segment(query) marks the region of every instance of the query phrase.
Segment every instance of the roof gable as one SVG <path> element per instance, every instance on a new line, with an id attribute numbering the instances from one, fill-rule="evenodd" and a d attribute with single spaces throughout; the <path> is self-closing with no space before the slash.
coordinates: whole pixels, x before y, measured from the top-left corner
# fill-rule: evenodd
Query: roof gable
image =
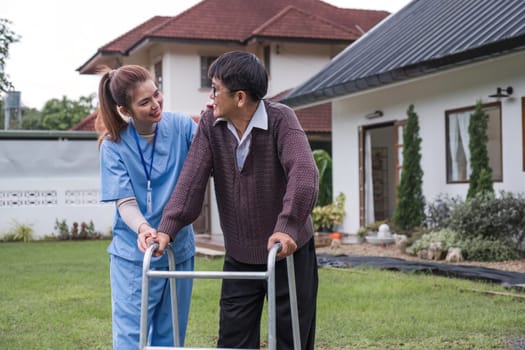
<path id="1" fill-rule="evenodd" d="M 253 36 L 272 37 L 287 37 L 337 39 L 347 40 L 351 37 L 354 41 L 362 34 L 356 31 L 358 30 L 342 26 L 327 19 L 307 12 L 292 6 L 288 6 L 261 26 L 253 31 Z"/>
<path id="2" fill-rule="evenodd" d="M 72 126 L 69 130 L 76 131 L 95 131 L 95 123 L 98 113 L 97 109 L 85 117 L 76 124 Z"/>
<path id="3" fill-rule="evenodd" d="M 435 72 L 441 70 L 525 48 L 525 0 L 476 0 L 413 0 L 404 8 L 384 21 L 362 37 L 337 56 L 321 71 L 284 98 L 283 102 L 295 106 L 308 103 L 313 103 L 367 89 Z"/>
<path id="4" fill-rule="evenodd" d="M 137 26 L 126 33 L 108 43 L 99 49 L 99 51 L 108 52 L 116 52 L 124 54 L 139 41 L 146 36 L 151 35 L 161 28 L 167 22 L 171 19 L 171 17 L 161 16 L 156 16 L 151 18 L 145 22 Z"/>
<path id="5" fill-rule="evenodd" d="M 388 15 L 387 11 L 344 9 L 316 0 L 203 0 L 175 17 L 166 17 L 156 16 L 141 24 L 107 44 L 99 48 L 98 52 L 78 69 L 82 73 L 93 73 L 91 63 L 99 56 L 129 55 L 132 50 L 149 41 L 178 41 L 233 42 L 239 44 L 246 44 L 260 37 L 287 38 L 345 43 L 353 42 L 361 35 Z"/>
<path id="6" fill-rule="evenodd" d="M 244 43 L 254 37 L 254 32 L 284 14 L 295 12 L 296 17 L 298 11 L 315 16 L 319 19 L 332 23 L 332 27 L 339 26 L 348 30 L 345 40 L 353 40 L 357 38 L 356 33 L 360 32 L 355 29 L 360 28 L 364 31 L 368 30 L 389 14 L 385 11 L 360 10 L 344 9 L 336 7 L 318 0 L 208 0 L 204 0 L 173 18 L 153 34 L 160 37 L 173 37 L 203 39 L 214 39 L 231 40 Z M 304 22 L 291 23 L 294 31 L 299 27 L 305 27 Z M 286 36 L 287 32 L 273 31 L 277 36 Z M 311 22 L 312 27 L 320 22 Z M 282 29 L 287 30 L 291 27 L 282 27 Z M 296 10 L 291 11 L 290 6 Z"/>

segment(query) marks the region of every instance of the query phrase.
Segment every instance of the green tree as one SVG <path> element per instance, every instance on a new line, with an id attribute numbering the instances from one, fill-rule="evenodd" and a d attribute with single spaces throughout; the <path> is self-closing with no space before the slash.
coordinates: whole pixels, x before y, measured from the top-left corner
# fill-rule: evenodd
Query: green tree
<path id="1" fill-rule="evenodd" d="M 9 49 L 10 45 L 19 41 L 20 37 L 14 32 L 10 29 L 11 21 L 6 19 L 0 18 L 0 92 L 6 92 L 10 89 L 14 88 L 13 84 L 10 82 L 9 77 L 5 72 L 4 69 L 6 61 L 9 56 Z"/>
<path id="2" fill-rule="evenodd" d="M 403 133 L 403 161 L 400 182 L 398 186 L 398 200 L 393 219 L 394 224 L 400 229 L 408 231 L 422 225 L 424 218 L 424 206 L 425 200 L 422 191 L 422 185 L 423 171 L 420 164 L 421 158 L 420 148 L 421 146 L 421 139 L 419 135 L 419 128 L 418 117 L 414 110 L 414 106 L 410 105 L 407 111 L 408 118 Z"/>
<path id="3" fill-rule="evenodd" d="M 489 164 L 488 149 L 487 151 L 488 135 L 487 133 L 489 116 L 483 109 L 482 102 L 478 101 L 476 105 L 475 111 L 471 114 L 468 129 L 470 141 L 469 140 L 470 159 L 471 171 L 469 179 L 469 187 L 467 195 L 467 199 L 473 198 L 478 194 L 494 194 L 492 178 L 492 170 Z"/>
<path id="4" fill-rule="evenodd" d="M 22 114 L 22 121 L 21 130 L 36 130 L 43 129 L 41 112 L 34 108 L 29 108 L 23 107 L 21 112 Z M 4 128 L 5 111 L 3 107 L 4 101 L 0 98 L 0 129 Z M 15 128 L 16 126 L 11 127 Z"/>
<path id="5" fill-rule="evenodd" d="M 34 108 L 24 108 L 22 111 L 22 129 L 25 130 L 40 130 L 44 129 L 42 118 L 42 113 L 38 110 Z"/>
<path id="6" fill-rule="evenodd" d="M 313 156 L 317 166 L 319 173 L 319 188 L 317 201 L 316 206 L 324 206 L 332 202 L 332 160 L 330 156 L 327 151 L 321 149 L 313 150 Z"/>
<path id="7" fill-rule="evenodd" d="M 61 100 L 57 99 L 51 99 L 46 102 L 42 111 L 42 124 L 45 130 L 67 130 L 77 123 L 93 111 L 95 107 L 94 104 L 94 95 L 82 97 L 78 100 L 70 100 L 64 95 Z"/>

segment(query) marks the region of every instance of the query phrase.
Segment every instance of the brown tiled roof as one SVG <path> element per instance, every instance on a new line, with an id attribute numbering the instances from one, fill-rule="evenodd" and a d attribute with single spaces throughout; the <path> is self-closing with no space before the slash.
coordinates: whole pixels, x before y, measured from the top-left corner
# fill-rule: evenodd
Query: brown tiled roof
<path id="1" fill-rule="evenodd" d="M 330 133 L 332 130 L 332 112 L 331 103 L 326 103 L 302 109 L 296 111 L 297 116 L 305 132 L 310 133 L 315 132 L 326 133 Z"/>
<path id="2" fill-rule="evenodd" d="M 175 17 L 157 16 L 152 18 L 100 48 L 90 61 L 97 56 L 114 54 L 127 55 L 133 50 L 149 40 L 186 42 L 190 41 L 217 42 L 230 42 L 245 44 L 257 38 L 290 38 L 314 41 L 319 40 L 349 44 L 357 39 L 376 24 L 389 15 L 386 11 L 347 9 L 337 7 L 318 0 L 203 0 Z M 88 61 L 78 69 L 81 73 L 93 73 Z"/>
<path id="3" fill-rule="evenodd" d="M 97 115 L 97 111 L 95 111 L 88 115 L 79 122 L 70 128 L 70 130 L 75 131 L 95 131 L 95 122 Z"/>
<path id="4" fill-rule="evenodd" d="M 117 52 L 122 54 L 126 54 L 129 49 L 135 45 L 140 41 L 146 37 L 151 36 L 155 31 L 157 29 L 170 20 L 174 17 L 160 16 L 155 16 L 146 21 L 132 29 L 126 33 L 117 38 L 100 48 L 99 51 L 104 52 Z"/>
<path id="5" fill-rule="evenodd" d="M 334 22 L 307 12 L 292 6 L 288 6 L 261 26 L 253 31 L 253 35 L 264 37 L 288 37 L 326 39 L 335 39 L 348 40 L 351 36 L 354 40 L 362 34 L 355 29 L 346 27 Z M 307 23 L 310 25 L 303 25 Z"/>
<path id="6" fill-rule="evenodd" d="M 286 31 L 277 33 L 278 36 L 288 36 L 288 30 L 301 32 L 306 26 L 317 28 L 320 20 L 323 27 L 331 21 L 335 39 L 340 36 L 341 27 L 346 29 L 345 40 L 355 40 L 361 35 L 361 29 L 366 32 L 390 13 L 383 11 L 345 9 L 336 7 L 318 0 L 204 0 L 163 24 L 153 34 L 154 36 L 174 38 L 213 39 L 235 41 L 243 43 L 257 36 L 255 32 L 258 28 L 264 27 L 282 14 L 288 8 L 294 7 L 296 15 L 298 10 L 310 16 L 307 22 L 301 21 L 292 21 Z M 314 35 L 305 37 L 311 39 L 317 38 L 314 32 Z"/>
<path id="7" fill-rule="evenodd" d="M 297 116 L 303 129 L 308 133 L 330 133 L 332 130 L 332 112 L 331 103 L 326 103 L 297 110 L 295 110 Z M 292 88 L 284 91 L 267 99 L 271 101 L 279 101 L 291 92 Z"/>

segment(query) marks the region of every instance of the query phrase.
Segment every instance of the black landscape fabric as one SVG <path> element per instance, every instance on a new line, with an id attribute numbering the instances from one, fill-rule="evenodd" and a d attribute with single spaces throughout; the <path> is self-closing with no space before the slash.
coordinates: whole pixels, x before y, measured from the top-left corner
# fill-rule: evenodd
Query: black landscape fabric
<path id="1" fill-rule="evenodd" d="M 343 268 L 363 266 L 368 266 L 388 270 L 392 270 L 406 272 L 424 272 L 447 277 L 452 277 L 469 279 L 474 280 L 482 280 L 500 284 L 506 286 L 513 286 L 525 284 L 525 273 L 521 273 L 474 266 L 458 265 L 442 263 L 425 262 L 409 261 L 397 258 L 369 256 L 349 255 L 332 255 L 323 253 L 318 255 L 318 263 L 320 267 L 332 267 Z"/>

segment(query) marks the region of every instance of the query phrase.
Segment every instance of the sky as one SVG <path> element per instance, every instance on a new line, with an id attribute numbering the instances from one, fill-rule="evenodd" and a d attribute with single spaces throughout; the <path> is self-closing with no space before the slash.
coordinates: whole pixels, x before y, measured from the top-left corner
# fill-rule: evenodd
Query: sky
<path id="1" fill-rule="evenodd" d="M 10 29 L 20 36 L 20 41 L 11 45 L 5 67 L 5 71 L 16 90 L 21 92 L 21 98 L 23 105 L 41 110 L 47 100 L 55 98 L 60 99 L 65 95 L 69 99 L 76 99 L 96 93 L 99 77 L 95 75 L 82 75 L 76 70 L 96 53 L 97 49 L 156 15 L 167 16 L 175 16 L 201 0 L 157 0 L 151 3 L 135 0 L 92 0 L 83 2 L 58 0 L 11 0 L 1 8 L 0 18 L 11 20 Z M 337 7 L 362 9 L 383 10 L 393 13 L 405 6 L 411 0 L 324 0 Z"/>

